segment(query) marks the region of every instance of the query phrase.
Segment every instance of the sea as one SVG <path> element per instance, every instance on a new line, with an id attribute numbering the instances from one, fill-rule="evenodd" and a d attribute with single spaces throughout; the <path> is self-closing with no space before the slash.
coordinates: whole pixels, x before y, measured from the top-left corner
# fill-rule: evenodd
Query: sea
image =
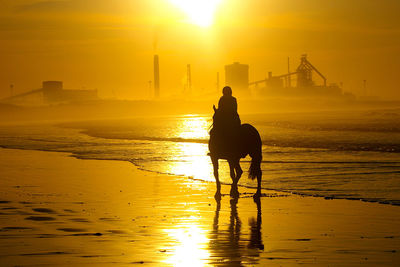
<path id="1" fill-rule="evenodd" d="M 330 199 L 348 199 L 392 205 L 400 205 L 400 110 L 380 111 L 290 113 L 286 114 L 257 114 L 241 115 L 242 122 L 250 123 L 257 128 L 263 141 L 262 152 L 262 188 Z M 201 115 L 192 114 L 179 116 L 137 117 L 118 119 L 95 120 L 64 122 L 49 122 L 0 125 L 0 147 L 33 150 L 68 152 L 79 159 L 113 160 L 128 161 L 145 171 L 184 176 L 188 178 L 214 182 L 213 169 L 208 153 L 208 145 L 209 131 L 212 123 L 211 114 Z M 247 157 L 240 162 L 245 172 L 238 184 L 242 187 L 255 188 L 256 182 L 246 178 L 251 159 Z M 220 170 L 220 180 L 226 184 L 231 183 L 228 164 L 221 159 Z"/>

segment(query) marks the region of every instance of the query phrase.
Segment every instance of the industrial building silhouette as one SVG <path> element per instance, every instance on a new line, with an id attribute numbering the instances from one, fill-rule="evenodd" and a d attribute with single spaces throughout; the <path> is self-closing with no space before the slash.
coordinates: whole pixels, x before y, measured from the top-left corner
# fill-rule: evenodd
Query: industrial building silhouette
<path id="1" fill-rule="evenodd" d="M 38 96 L 42 98 L 43 102 L 48 103 L 53 103 L 70 102 L 81 101 L 98 100 L 98 95 L 97 90 L 73 90 L 63 89 L 63 81 L 43 81 L 42 88 L 33 90 L 23 93 L 11 96 L 2 100 L 4 102 L 28 102 L 27 99 L 32 96 Z"/>
<path id="2" fill-rule="evenodd" d="M 250 86 L 260 87 L 259 90 L 263 95 L 270 96 L 312 96 L 332 97 L 343 96 L 342 90 L 338 85 L 334 83 L 327 85 L 327 78 L 307 59 L 307 55 L 302 55 L 300 59 L 300 63 L 294 72 L 290 72 L 289 59 L 288 62 L 288 73 L 281 75 L 273 76 L 271 71 L 266 79 L 255 81 L 248 84 Z M 313 78 L 315 72 L 322 80 L 322 85 L 317 85 Z M 295 81 L 295 86 L 292 85 L 292 76 L 295 76 L 294 83 Z"/>
<path id="3" fill-rule="evenodd" d="M 225 67 L 225 84 L 228 85 L 236 90 L 242 91 L 248 89 L 249 85 L 249 65 L 243 64 L 238 63 L 240 62 L 234 62 L 233 64 L 227 65 Z"/>

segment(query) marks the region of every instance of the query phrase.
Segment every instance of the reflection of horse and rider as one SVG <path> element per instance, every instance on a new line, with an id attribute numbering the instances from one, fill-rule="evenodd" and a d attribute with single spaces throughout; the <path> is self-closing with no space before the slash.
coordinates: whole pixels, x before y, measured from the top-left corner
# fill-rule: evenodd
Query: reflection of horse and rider
<path id="1" fill-rule="evenodd" d="M 230 201 L 230 212 L 229 223 L 224 222 L 220 222 L 221 201 L 217 199 L 217 203 L 213 223 L 213 229 L 209 235 L 209 244 L 208 249 L 211 255 L 211 265 L 226 266 L 243 266 L 244 261 L 248 265 L 258 264 L 259 262 L 260 251 L 265 249 L 264 248 L 261 231 L 262 224 L 261 211 L 261 203 L 260 198 L 256 198 L 255 201 L 257 205 L 257 214 L 256 219 L 254 216 L 249 218 L 249 229 L 247 231 L 239 217 L 237 206 L 239 198 L 232 198 Z"/>
<path id="2" fill-rule="evenodd" d="M 220 184 L 218 170 L 218 159 L 224 159 L 228 160 L 232 181 L 231 196 L 238 196 L 237 184 L 243 172 L 240 166 L 240 158 L 245 158 L 248 154 L 252 159 L 249 171 L 249 177 L 253 179 L 257 178 L 257 191 L 254 197 L 260 197 L 261 193 L 261 182 L 262 172 L 260 167 L 262 158 L 261 145 L 261 139 L 257 130 L 249 124 L 241 124 L 239 116 L 237 112 L 237 102 L 236 98 L 232 96 L 232 90 L 229 86 L 223 87 L 223 95 L 220 99 L 218 105 L 218 109 L 214 107 L 213 126 L 210 132 L 209 147 L 210 155 L 214 169 L 214 175 L 216 180 L 217 190 L 215 197 L 220 199 Z"/>

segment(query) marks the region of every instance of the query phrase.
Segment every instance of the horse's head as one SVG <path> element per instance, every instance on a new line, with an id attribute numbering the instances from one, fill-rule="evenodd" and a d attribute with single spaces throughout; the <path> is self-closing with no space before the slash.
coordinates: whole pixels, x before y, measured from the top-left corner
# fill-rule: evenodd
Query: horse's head
<path id="1" fill-rule="evenodd" d="M 213 127 L 214 127 L 219 124 L 220 118 L 220 113 L 219 111 L 215 106 L 214 104 L 213 107 L 214 112 L 213 119 Z"/>
<path id="2" fill-rule="evenodd" d="M 217 117 L 218 111 L 218 110 L 215 106 L 214 104 L 213 106 L 214 113 L 213 118 L 213 123 L 214 125 Z"/>

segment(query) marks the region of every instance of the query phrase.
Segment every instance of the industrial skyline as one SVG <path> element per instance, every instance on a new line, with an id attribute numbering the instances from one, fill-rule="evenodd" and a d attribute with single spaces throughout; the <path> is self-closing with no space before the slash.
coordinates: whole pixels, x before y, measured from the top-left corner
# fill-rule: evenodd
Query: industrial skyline
<path id="1" fill-rule="evenodd" d="M 343 93 L 347 95 L 346 99 L 350 96 L 355 99 L 354 95 L 348 92 L 344 92 L 343 88 L 339 87 L 337 83 L 331 81 L 328 86 L 326 76 L 319 71 L 307 58 L 306 53 L 300 56 L 300 63 L 294 72 L 290 70 L 290 60 L 288 57 L 288 73 L 275 76 L 269 70 L 267 78 L 260 80 L 250 81 L 250 65 L 236 62 L 224 66 L 225 81 L 224 85 L 232 86 L 237 94 L 244 96 L 263 97 L 272 97 L 276 96 L 287 97 L 316 96 L 321 97 L 342 97 Z M 39 94 L 43 95 L 43 103 L 54 103 L 66 101 L 76 101 L 97 100 L 97 90 L 63 90 L 63 81 L 44 81 L 42 88 L 38 89 L 30 90 L 17 94 L 13 94 L 13 85 L 10 85 L 11 96 L 1 99 L 2 102 L 15 103 L 23 103 L 23 100 L 32 95 Z M 157 54 L 153 56 L 153 80 L 149 81 L 150 90 L 149 99 L 157 99 L 170 96 L 165 92 L 162 93 L 160 79 L 160 56 Z M 196 86 L 193 89 L 191 64 L 186 64 L 186 80 L 180 95 L 174 97 L 191 96 L 195 92 Z M 216 93 L 220 91 L 220 81 L 219 72 L 217 72 L 215 84 L 217 86 Z M 364 94 L 360 95 L 361 99 L 367 97 L 366 80 L 363 80 Z M 321 84 L 317 84 L 314 73 L 322 81 Z M 211 85 L 205 94 L 214 91 Z M 378 100 L 375 96 L 371 97 L 369 100 Z"/>
<path id="2" fill-rule="evenodd" d="M 400 99 L 397 75 L 400 64 L 400 46 L 398 13 L 400 9 L 400 2 L 391 0 L 351 1 L 338 0 L 330 2 L 326 8 L 317 1 L 300 2 L 292 0 L 274 2 L 257 0 L 245 1 L 223 1 L 215 11 L 213 23 L 207 26 L 199 22 L 189 20 L 186 14 L 168 1 L 145 0 L 133 1 L 117 0 L 112 3 L 104 0 L 66 1 L 55 1 L 24 0 L 20 1 L 4 1 L 0 13 L 3 24 L 1 31 L 2 41 L 0 72 L 0 99 L 10 95 L 10 84 L 14 85 L 13 90 L 16 95 L 30 88 L 39 88 L 42 81 L 51 79 L 62 81 L 71 88 L 98 88 L 100 96 L 111 97 L 116 92 L 117 97 L 129 99 L 148 98 L 148 81 L 153 79 L 153 63 L 150 59 L 155 54 L 162 55 L 162 66 L 168 66 L 161 78 L 164 93 L 171 95 L 180 93 L 186 80 L 186 66 L 189 62 L 193 69 L 192 85 L 201 88 L 215 88 L 216 72 L 223 73 L 223 66 L 231 62 L 244 62 L 251 66 L 250 81 L 264 78 L 270 70 L 274 73 L 286 73 L 287 65 L 286 58 L 290 56 L 292 66 L 297 65 L 299 55 L 306 53 L 310 55 L 314 64 L 326 73 L 332 81 L 342 82 L 345 89 L 359 96 L 365 92 L 363 81 L 367 80 L 368 94 L 378 94 L 384 99 Z"/>

